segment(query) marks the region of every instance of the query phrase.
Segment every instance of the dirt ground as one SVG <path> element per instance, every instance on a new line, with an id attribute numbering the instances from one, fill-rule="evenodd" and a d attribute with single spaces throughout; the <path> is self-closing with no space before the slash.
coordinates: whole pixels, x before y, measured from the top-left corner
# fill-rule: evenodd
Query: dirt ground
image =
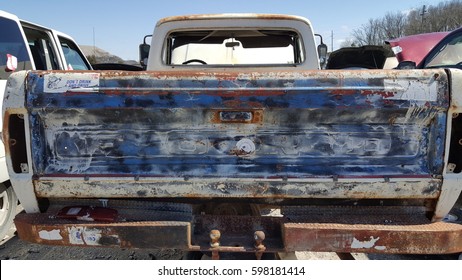
<path id="1" fill-rule="evenodd" d="M 58 246 L 53 246 L 33 244 L 20 240 L 17 236 L 13 236 L 0 245 L 0 259 L 3 260 L 180 260 L 183 256 L 183 252 L 176 250 L 131 249 L 109 248 L 80 247 Z M 353 259 L 360 260 L 455 260 L 459 259 L 459 254 L 439 255 L 401 255 L 369 254 L 355 253 L 351 255 Z M 291 259 L 308 260 L 339 260 L 344 257 L 335 253 L 303 252 L 296 252 L 295 255 L 287 256 L 283 259 Z"/>

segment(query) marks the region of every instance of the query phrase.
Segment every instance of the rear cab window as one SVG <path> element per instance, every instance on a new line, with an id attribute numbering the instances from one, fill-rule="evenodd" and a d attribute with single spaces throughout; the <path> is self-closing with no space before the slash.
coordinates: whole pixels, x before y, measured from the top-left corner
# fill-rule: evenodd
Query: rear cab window
<path id="1" fill-rule="evenodd" d="M 304 62 L 304 54 L 301 48 L 300 36 L 296 31 L 290 30 L 264 29 L 259 30 L 251 29 L 235 29 L 233 30 L 189 30 L 177 31 L 170 33 L 166 39 L 166 45 L 163 56 L 164 64 L 169 65 L 187 65 L 191 64 L 224 65 L 230 66 L 237 65 L 295 65 Z"/>

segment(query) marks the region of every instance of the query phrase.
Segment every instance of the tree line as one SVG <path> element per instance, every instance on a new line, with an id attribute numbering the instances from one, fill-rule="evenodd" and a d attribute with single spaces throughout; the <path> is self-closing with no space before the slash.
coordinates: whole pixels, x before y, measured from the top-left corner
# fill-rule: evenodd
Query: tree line
<path id="1" fill-rule="evenodd" d="M 371 45 L 383 45 L 384 41 L 410 35 L 433 32 L 450 31 L 462 26 L 462 0 L 452 0 L 450 1 L 445 1 L 433 6 L 426 6 L 415 8 L 408 13 L 404 13 L 399 11 L 386 13 L 382 18 L 375 19 L 371 19 L 365 24 L 358 28 L 353 30 L 351 34 L 351 38 L 345 41 L 341 47 Z"/>

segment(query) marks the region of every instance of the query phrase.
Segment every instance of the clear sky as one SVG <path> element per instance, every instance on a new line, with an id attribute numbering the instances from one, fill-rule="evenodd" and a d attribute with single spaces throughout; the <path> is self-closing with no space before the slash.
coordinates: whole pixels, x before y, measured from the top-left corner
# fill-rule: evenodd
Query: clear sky
<path id="1" fill-rule="evenodd" d="M 44 0 L 0 0 L 0 9 L 10 13 L 16 14 L 19 18 L 49 27 L 71 35 L 81 45 L 94 45 L 126 60 L 138 60 L 138 46 L 145 35 L 152 33 L 155 24 L 159 19 L 167 16 L 191 14 L 212 13 L 273 13 L 297 15 L 308 18 L 311 22 L 315 31 L 323 36 L 330 49 L 333 42 L 334 49 L 338 48 L 343 40 L 349 37 L 353 29 L 359 28 L 371 18 L 375 19 L 382 17 L 388 12 L 407 12 L 412 9 L 420 8 L 424 5 L 436 5 L 445 0 L 383 0 L 379 1 L 339 0 L 320 0 L 314 1 L 302 0 L 149 0 Z M 331 36 L 333 31 L 333 40 Z"/>

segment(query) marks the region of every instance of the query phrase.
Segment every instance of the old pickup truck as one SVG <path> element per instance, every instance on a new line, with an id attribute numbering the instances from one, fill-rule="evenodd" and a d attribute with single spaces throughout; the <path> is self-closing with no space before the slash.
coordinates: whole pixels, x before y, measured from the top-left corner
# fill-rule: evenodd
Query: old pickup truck
<path id="1" fill-rule="evenodd" d="M 191 252 L 210 252 L 215 260 L 224 252 L 246 252 L 260 259 L 263 253 L 309 251 L 439 254 L 462 252 L 462 225 L 442 222 L 461 192 L 462 120 L 462 71 L 457 69 L 393 70 L 321 70 L 319 52 L 310 22 L 300 17 L 281 15 L 226 14 L 170 17 L 160 20 L 155 27 L 150 47 L 146 43 L 140 47 L 146 71 L 20 71 L 10 76 L 5 94 L 3 134 L 11 182 L 25 210 L 14 220 L 21 239 L 43 244 L 88 246 L 111 246 L 145 248 L 174 248 Z"/>

